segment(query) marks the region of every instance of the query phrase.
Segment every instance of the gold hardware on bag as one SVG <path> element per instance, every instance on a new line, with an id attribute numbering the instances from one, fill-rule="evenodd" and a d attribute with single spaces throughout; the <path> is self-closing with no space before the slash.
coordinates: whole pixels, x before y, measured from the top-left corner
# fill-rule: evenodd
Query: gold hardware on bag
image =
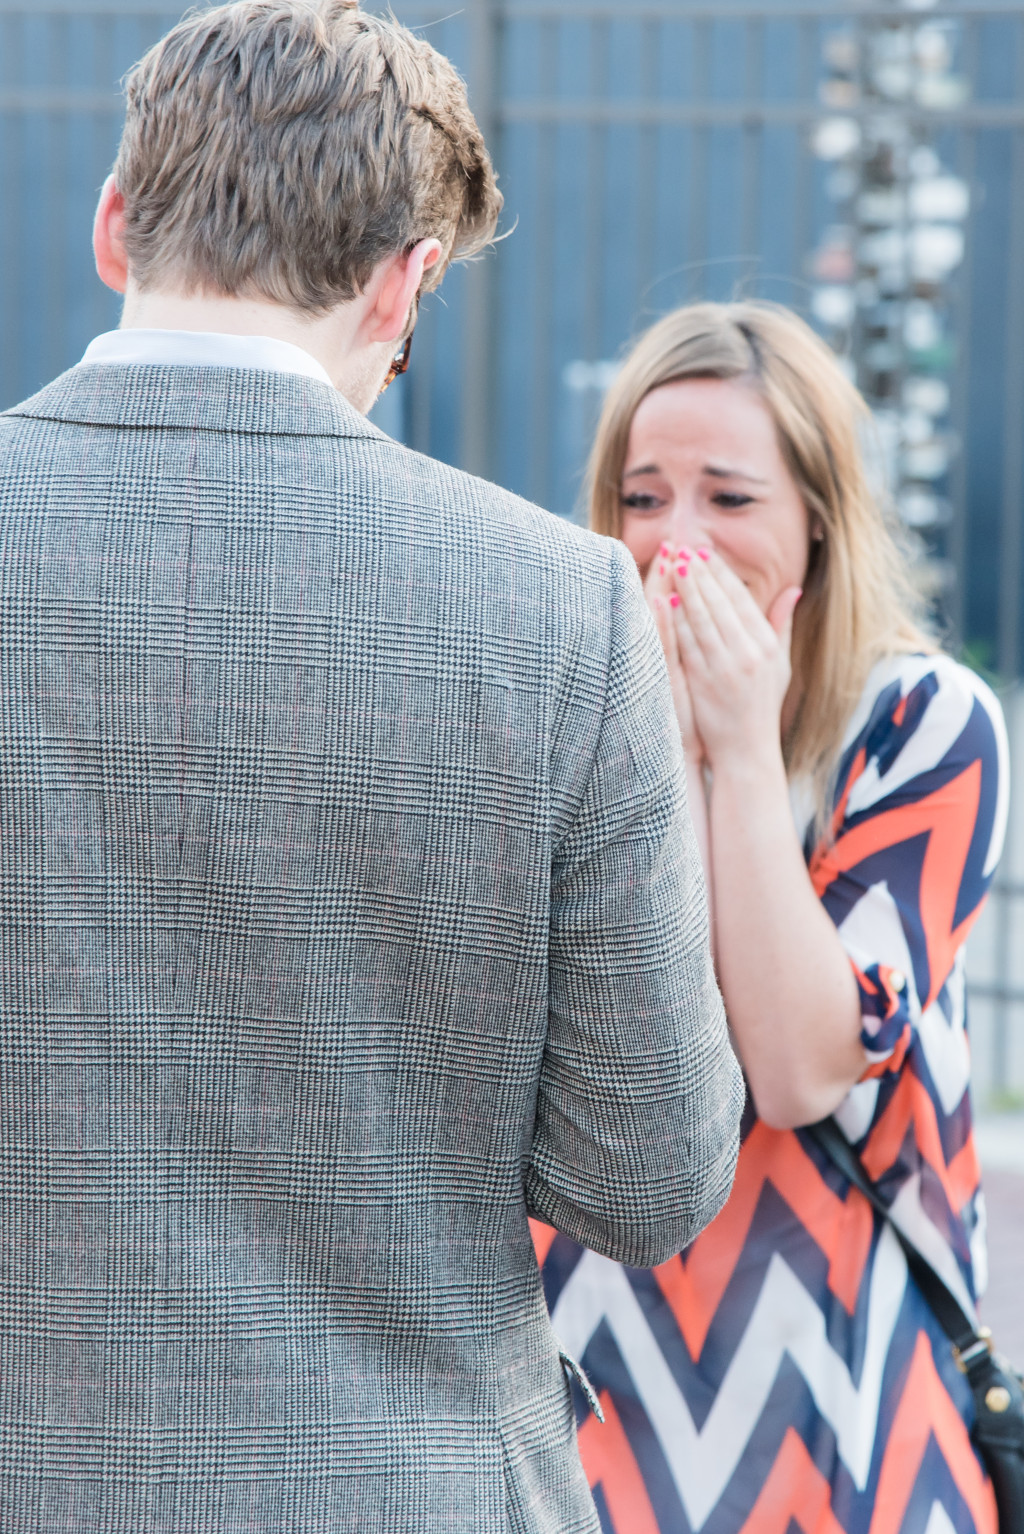
<path id="1" fill-rule="evenodd" d="M 985 1405 L 992 1413 L 1001 1413 L 1007 1411 L 1011 1404 L 1011 1393 L 1003 1386 L 993 1386 L 987 1392 L 985 1398 Z"/>
<path id="2" fill-rule="evenodd" d="M 981 1326 L 978 1331 L 977 1336 L 978 1340 L 962 1352 L 953 1344 L 952 1349 L 953 1356 L 957 1366 L 961 1373 L 966 1374 L 968 1364 L 984 1353 L 989 1353 L 993 1351 L 991 1330 L 986 1326 Z"/>

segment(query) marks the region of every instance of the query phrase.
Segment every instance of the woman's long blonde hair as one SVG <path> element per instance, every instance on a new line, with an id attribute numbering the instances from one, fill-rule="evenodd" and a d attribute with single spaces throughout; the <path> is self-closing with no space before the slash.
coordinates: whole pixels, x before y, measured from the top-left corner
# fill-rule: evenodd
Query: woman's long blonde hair
<path id="1" fill-rule="evenodd" d="M 673 311 L 644 334 L 632 349 L 606 397 L 586 477 L 592 529 L 619 538 L 622 530 L 621 482 L 633 416 L 644 397 L 660 385 L 691 378 L 736 379 L 757 390 L 774 420 L 782 453 L 810 516 L 814 532 L 803 596 L 793 620 L 793 674 L 800 702 L 782 744 L 788 775 L 812 778 L 820 830 L 828 823 L 827 797 L 844 732 L 872 666 L 885 655 L 937 648 L 923 628 L 920 601 L 909 579 L 906 560 L 867 480 L 858 429 L 871 419 L 865 403 L 823 341 L 794 313 L 770 302 L 700 303 Z"/>

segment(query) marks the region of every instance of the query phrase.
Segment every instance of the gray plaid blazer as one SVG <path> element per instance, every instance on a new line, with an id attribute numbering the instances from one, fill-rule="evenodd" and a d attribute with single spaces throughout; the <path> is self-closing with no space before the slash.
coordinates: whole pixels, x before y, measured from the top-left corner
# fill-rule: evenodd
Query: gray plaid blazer
<path id="1" fill-rule="evenodd" d="M 623 1262 L 649 1266 L 681 1248 L 721 1207 L 733 1173 L 741 1086 L 715 985 L 664 667 L 626 552 L 389 440 L 318 381 L 254 370 L 81 366 L 0 419 L 0 1526 L 6 1534 L 570 1534 L 599 1527 L 575 1449 L 573 1408 L 531 1245 L 528 1211 Z"/>

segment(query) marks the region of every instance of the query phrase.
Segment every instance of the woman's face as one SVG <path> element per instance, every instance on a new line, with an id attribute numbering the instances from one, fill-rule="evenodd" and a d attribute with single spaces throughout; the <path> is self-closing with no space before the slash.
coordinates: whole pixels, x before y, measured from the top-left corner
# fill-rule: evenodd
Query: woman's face
<path id="1" fill-rule="evenodd" d="M 766 613 L 784 588 L 805 583 L 811 533 L 809 516 L 782 456 L 772 416 L 757 393 L 739 380 L 688 379 L 659 386 L 644 398 L 633 416 L 620 491 L 622 514 L 621 537 L 645 577 L 661 545 L 714 548 L 749 589 L 759 608 Z"/>

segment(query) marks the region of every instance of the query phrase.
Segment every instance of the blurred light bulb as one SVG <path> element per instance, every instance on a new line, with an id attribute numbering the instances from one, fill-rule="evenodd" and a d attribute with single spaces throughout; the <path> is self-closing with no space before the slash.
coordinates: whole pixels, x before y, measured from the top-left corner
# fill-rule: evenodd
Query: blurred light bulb
<path id="1" fill-rule="evenodd" d="M 811 307 L 815 317 L 825 325 L 840 327 L 848 326 L 852 321 L 855 310 L 854 290 L 850 286 L 826 285 L 816 289 L 812 296 Z"/>
<path id="2" fill-rule="evenodd" d="M 916 180 L 910 187 L 908 196 L 910 216 L 923 221 L 959 221 L 965 218 L 969 210 L 969 189 L 966 182 L 956 176 L 933 176 Z"/>
<path id="3" fill-rule="evenodd" d="M 911 376 L 904 381 L 902 393 L 903 403 L 909 411 L 922 413 L 933 418 L 945 415 L 949 408 L 950 400 L 950 393 L 948 384 L 940 378 L 924 376 Z"/>
<path id="4" fill-rule="evenodd" d="M 859 148 L 861 141 L 861 131 L 859 123 L 854 118 L 844 117 L 831 117 L 823 120 L 815 127 L 812 139 L 813 151 L 817 157 L 826 160 L 837 160 L 853 154 Z"/>
<path id="5" fill-rule="evenodd" d="M 910 262 L 913 275 L 918 281 L 929 282 L 940 281 L 949 275 L 962 261 L 964 252 L 964 235 L 962 230 L 955 225 L 937 224 L 919 224 L 910 232 L 909 243 Z"/>

